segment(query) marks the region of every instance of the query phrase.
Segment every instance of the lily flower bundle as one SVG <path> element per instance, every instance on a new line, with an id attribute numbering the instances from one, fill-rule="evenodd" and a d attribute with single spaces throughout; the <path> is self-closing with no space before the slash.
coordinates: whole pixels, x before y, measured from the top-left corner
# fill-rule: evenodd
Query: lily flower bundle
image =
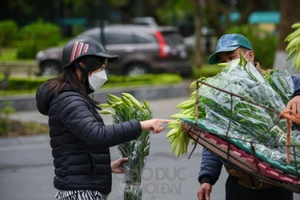
<path id="1" fill-rule="evenodd" d="M 146 158 L 149 154 L 150 146 L 150 130 L 143 130 L 140 136 L 135 140 L 123 143 L 117 146 L 123 158 L 124 157 L 128 158 L 127 162 L 124 164 L 125 170 L 125 177 L 124 200 L 142 200 L 142 194 L 141 181 L 143 167 L 145 166 Z M 118 123 L 128 121 L 134 119 L 138 119 L 139 121 L 143 121 L 148 120 L 152 118 L 152 112 L 149 103 L 144 100 L 142 104 L 134 97 L 128 93 L 122 93 L 121 98 L 111 94 L 108 94 L 107 104 L 101 104 L 100 107 L 103 108 L 111 108 L 115 111 L 113 112 L 107 109 L 100 111 L 100 114 L 111 114 L 113 117 L 114 123 Z"/>
<path id="2" fill-rule="evenodd" d="M 201 130 L 211 133 L 227 141 L 251 155 L 255 154 L 256 157 L 277 168 L 293 175 L 297 175 L 300 171 L 295 169 L 300 169 L 300 131 L 296 129 L 292 130 L 287 136 L 287 129 L 286 120 L 282 119 L 281 112 L 284 111 L 286 103 L 291 99 L 294 91 L 294 86 L 290 74 L 286 71 L 273 70 L 266 72 L 259 72 L 253 64 L 247 61 L 241 56 L 240 60 L 236 60 L 224 65 L 223 70 L 214 77 L 206 78 L 201 78 L 197 81 L 193 82 L 190 87 L 194 90 L 189 100 L 183 102 L 175 107 L 182 110 L 172 116 L 175 120 L 168 125 L 171 129 L 167 136 L 172 146 L 172 153 L 176 152 L 177 157 L 187 152 L 187 147 L 190 140 L 189 136 L 183 132 L 183 122 L 191 126 L 195 126 Z M 293 151 L 288 152 L 286 151 L 293 145 Z"/>

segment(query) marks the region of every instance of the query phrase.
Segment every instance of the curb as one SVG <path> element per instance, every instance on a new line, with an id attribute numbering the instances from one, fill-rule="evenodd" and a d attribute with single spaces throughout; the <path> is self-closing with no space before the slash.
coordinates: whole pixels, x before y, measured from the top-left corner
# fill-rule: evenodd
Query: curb
<path id="1" fill-rule="evenodd" d="M 0 141 L 0 152 L 3 151 L 11 150 L 10 146 L 11 147 L 19 148 L 25 145 L 32 145 L 45 144 L 49 144 L 50 141 L 49 134 L 45 134 L 29 136 L 21 136 L 9 138 L 1 138 Z"/>
<path id="2" fill-rule="evenodd" d="M 94 98 L 101 102 L 105 102 L 107 98 L 107 93 L 119 96 L 123 92 L 129 93 L 139 100 L 151 100 L 165 98 L 172 98 L 186 96 L 190 95 L 190 89 L 189 91 L 190 81 L 185 81 L 179 84 L 159 86 L 149 86 L 134 88 L 126 88 L 108 89 L 104 89 L 101 91 L 94 93 Z M 36 110 L 36 102 L 35 95 L 28 95 L 24 96 L 18 96 L 0 97 L 0 110 L 4 108 L 6 102 L 9 102 L 11 106 L 13 106 L 16 112 L 25 111 Z"/>

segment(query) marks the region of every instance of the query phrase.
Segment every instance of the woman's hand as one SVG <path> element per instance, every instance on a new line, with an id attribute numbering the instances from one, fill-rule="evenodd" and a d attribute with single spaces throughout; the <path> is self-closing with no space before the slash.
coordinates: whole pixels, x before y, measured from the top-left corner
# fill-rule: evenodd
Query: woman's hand
<path id="1" fill-rule="evenodd" d="M 165 126 L 164 128 L 163 124 L 171 122 L 173 120 L 161 119 L 153 119 L 149 120 L 143 121 L 140 122 L 142 130 L 150 130 L 154 133 L 159 133 L 165 129 Z"/>
<path id="2" fill-rule="evenodd" d="M 124 163 L 127 162 L 128 158 L 121 158 L 113 162 L 111 162 L 111 165 L 112 173 L 120 174 L 124 173 L 125 169 L 124 171 Z"/>
<path id="3" fill-rule="evenodd" d="M 293 111 L 298 114 L 300 114 L 300 95 L 293 97 L 288 103 L 286 107 L 286 109 L 289 109 Z"/>

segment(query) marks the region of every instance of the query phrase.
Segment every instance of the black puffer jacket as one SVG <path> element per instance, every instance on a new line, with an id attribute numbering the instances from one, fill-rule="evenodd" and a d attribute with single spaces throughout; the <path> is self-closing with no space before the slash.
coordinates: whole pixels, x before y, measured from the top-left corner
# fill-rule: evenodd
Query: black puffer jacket
<path id="1" fill-rule="evenodd" d="M 69 85 L 57 98 L 48 90 L 44 83 L 39 88 L 36 94 L 37 106 L 38 110 L 43 114 L 49 116 L 50 137 L 51 139 L 50 144 L 52 148 L 52 153 L 54 160 L 55 173 L 54 184 L 55 188 L 62 190 L 73 190 L 84 189 L 97 190 L 105 194 L 111 193 L 111 177 L 110 156 L 109 147 L 137 138 L 140 134 L 142 130 L 139 122 L 135 120 L 114 125 L 109 125 L 105 126 L 102 119 L 95 108 L 81 95 L 73 90 Z"/>

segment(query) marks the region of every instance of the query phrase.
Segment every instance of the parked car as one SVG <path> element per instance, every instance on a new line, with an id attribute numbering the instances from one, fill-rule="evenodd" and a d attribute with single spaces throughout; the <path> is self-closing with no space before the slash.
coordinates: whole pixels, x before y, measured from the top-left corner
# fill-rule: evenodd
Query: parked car
<path id="1" fill-rule="evenodd" d="M 188 59 L 186 46 L 181 36 L 175 27 L 160 27 L 137 25 L 107 25 L 104 29 L 105 40 L 104 44 L 106 49 L 121 56 L 121 59 L 115 62 L 110 63 L 107 68 L 108 72 L 112 74 L 120 74 L 133 75 L 151 73 L 178 73 L 184 76 L 189 76 L 192 72 L 192 66 Z M 54 75 L 60 73 L 62 69 L 60 65 L 60 60 L 62 47 L 54 47 L 38 52 L 36 58 L 37 63 L 40 69 L 41 75 Z M 85 36 L 89 36 L 99 41 L 101 37 L 100 27 L 96 27 L 88 30 L 78 35 L 77 37 Z"/>
<path id="2" fill-rule="evenodd" d="M 217 36 L 216 38 L 215 33 L 212 29 L 208 29 L 207 27 L 202 27 L 201 32 L 201 50 L 203 53 L 210 54 L 215 51 L 215 49 L 217 41 Z M 185 44 L 186 44 L 188 52 L 193 54 L 196 38 L 195 34 L 192 35 L 183 38 Z"/>
<path id="3" fill-rule="evenodd" d="M 154 18 L 152 17 L 136 17 L 132 19 L 131 22 L 133 24 L 139 25 L 154 26 L 158 26 L 158 25 Z"/>

